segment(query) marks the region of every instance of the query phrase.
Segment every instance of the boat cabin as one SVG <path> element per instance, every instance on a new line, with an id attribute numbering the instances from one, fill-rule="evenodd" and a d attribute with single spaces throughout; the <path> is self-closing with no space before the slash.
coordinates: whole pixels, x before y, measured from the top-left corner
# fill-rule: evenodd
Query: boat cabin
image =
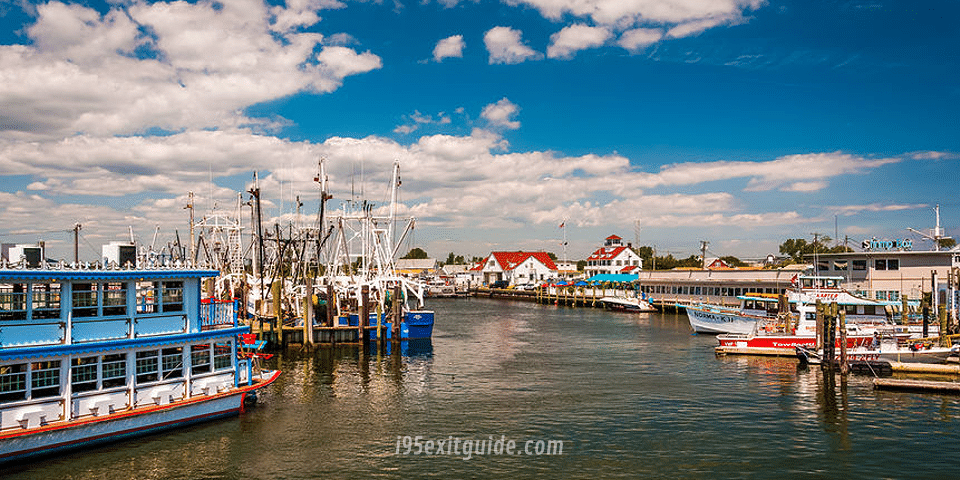
<path id="1" fill-rule="evenodd" d="M 238 358 L 237 335 L 248 332 L 250 327 L 238 326 L 235 303 L 201 300 L 201 279 L 218 276 L 215 270 L 156 269 L 148 270 L 0 269 L 0 437 L 22 430 L 91 419 L 119 412 L 188 401 L 196 396 L 212 395 L 251 381 L 251 361 Z"/>

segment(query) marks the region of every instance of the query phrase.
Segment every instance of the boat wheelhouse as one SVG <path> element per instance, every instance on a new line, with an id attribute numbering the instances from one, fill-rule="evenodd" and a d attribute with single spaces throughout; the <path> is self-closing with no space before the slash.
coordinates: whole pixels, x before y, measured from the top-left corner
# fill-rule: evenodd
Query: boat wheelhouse
<path id="1" fill-rule="evenodd" d="M 260 370 L 256 356 L 245 355 L 238 336 L 249 333 L 249 327 L 238 325 L 234 301 L 222 302 L 201 299 L 201 279 L 217 277 L 216 270 L 156 269 L 0 269 L 0 463 L 120 439 L 239 413 L 250 396 L 276 379 L 280 372 Z"/>

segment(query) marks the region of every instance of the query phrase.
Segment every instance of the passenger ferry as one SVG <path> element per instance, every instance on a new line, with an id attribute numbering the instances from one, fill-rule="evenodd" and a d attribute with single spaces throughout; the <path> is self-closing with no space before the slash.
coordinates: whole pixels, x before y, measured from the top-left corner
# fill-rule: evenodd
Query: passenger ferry
<path id="1" fill-rule="evenodd" d="M 201 300 L 201 279 L 219 276 L 216 270 L 182 269 L 11 269 L 0 267 L 0 463 L 89 446 L 236 414 L 243 411 L 245 402 L 278 377 L 279 371 L 261 371 L 256 354 L 247 353 L 239 335 L 249 335 L 250 327 L 238 325 L 235 303 Z"/>

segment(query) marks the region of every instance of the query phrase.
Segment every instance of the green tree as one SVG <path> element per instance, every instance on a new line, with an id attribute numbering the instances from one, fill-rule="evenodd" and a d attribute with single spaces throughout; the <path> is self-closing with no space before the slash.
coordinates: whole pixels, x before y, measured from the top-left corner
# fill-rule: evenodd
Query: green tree
<path id="1" fill-rule="evenodd" d="M 732 267 L 744 267 L 748 265 L 735 256 L 725 256 L 719 258 L 728 265 Z"/>
<path id="2" fill-rule="evenodd" d="M 418 247 L 412 249 L 405 255 L 400 258 L 407 259 L 425 259 L 429 258 L 428 254 L 425 251 Z"/>
<path id="3" fill-rule="evenodd" d="M 550 252 L 547 252 L 548 257 L 553 261 L 556 262 L 558 257 L 554 253 Z"/>

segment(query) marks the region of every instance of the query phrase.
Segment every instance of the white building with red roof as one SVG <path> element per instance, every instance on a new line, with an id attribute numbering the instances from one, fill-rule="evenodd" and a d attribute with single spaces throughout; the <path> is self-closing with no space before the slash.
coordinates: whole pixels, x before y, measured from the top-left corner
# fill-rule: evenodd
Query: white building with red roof
<path id="1" fill-rule="evenodd" d="M 475 274 L 479 274 L 482 284 L 491 285 L 498 282 L 503 282 L 507 285 L 515 285 L 535 283 L 557 277 L 557 267 L 555 263 L 546 252 L 493 252 L 470 270 Z"/>
<path id="2" fill-rule="evenodd" d="M 623 246 L 622 238 L 616 235 L 611 235 L 605 239 L 604 246 L 596 250 L 588 257 L 585 271 L 588 278 L 598 274 L 632 274 L 637 273 L 643 268 L 641 256 L 634 252 L 630 244 Z"/>

